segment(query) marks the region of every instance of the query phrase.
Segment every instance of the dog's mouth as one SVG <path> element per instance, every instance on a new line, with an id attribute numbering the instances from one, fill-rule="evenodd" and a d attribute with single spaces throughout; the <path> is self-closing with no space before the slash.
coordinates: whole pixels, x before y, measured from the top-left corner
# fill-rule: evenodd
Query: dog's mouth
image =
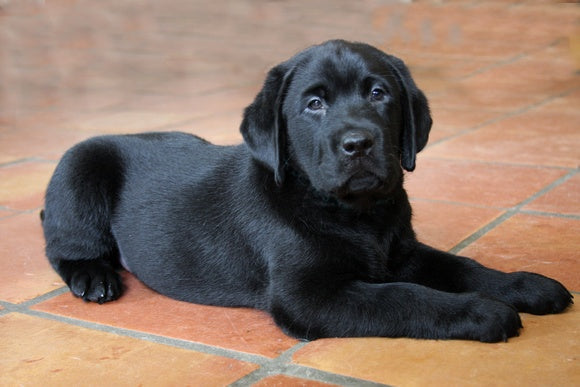
<path id="1" fill-rule="evenodd" d="M 377 175 L 367 171 L 362 171 L 355 174 L 348 179 L 342 188 L 347 192 L 354 195 L 365 192 L 374 191 L 382 185 L 382 182 Z"/>
<path id="2" fill-rule="evenodd" d="M 359 171 L 350 177 L 336 189 L 332 190 L 332 193 L 338 200 L 349 203 L 353 203 L 365 198 L 367 199 L 380 197 L 385 187 L 385 183 L 384 179 L 373 173 L 368 171 Z"/>

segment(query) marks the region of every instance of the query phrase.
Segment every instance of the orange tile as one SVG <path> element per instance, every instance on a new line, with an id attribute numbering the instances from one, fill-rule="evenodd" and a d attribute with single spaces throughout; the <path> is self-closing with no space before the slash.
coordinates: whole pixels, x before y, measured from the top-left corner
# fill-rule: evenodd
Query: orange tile
<path id="1" fill-rule="evenodd" d="M 444 101 L 436 100 L 437 102 L 431 107 L 432 111 L 433 127 L 429 135 L 429 146 L 435 142 L 456 134 L 464 130 L 472 128 L 485 122 L 497 116 L 500 113 L 482 109 L 454 109 L 446 107 Z"/>
<path id="2" fill-rule="evenodd" d="M 411 173 L 407 173 L 405 179 L 405 185 L 411 198 L 421 198 L 498 207 L 510 207 L 519 203 L 565 174 L 565 170 L 556 169 L 492 164 L 475 162 L 466 160 L 447 160 L 431 158 L 431 149 L 428 149 L 425 154 L 419 157 L 416 170 Z M 472 144 L 469 148 L 478 148 Z"/>
<path id="3" fill-rule="evenodd" d="M 183 131 L 197 135 L 215 144 L 228 145 L 234 145 L 243 142 L 239 128 L 242 118 L 242 113 L 239 111 L 227 112 L 217 115 L 194 119 L 183 125 L 176 126 L 169 128 L 172 130 Z"/>
<path id="4" fill-rule="evenodd" d="M 283 375 L 273 375 L 265 378 L 256 383 L 252 384 L 252 387 L 293 387 L 321 387 L 338 386 L 333 384 L 309 380 Z"/>
<path id="5" fill-rule="evenodd" d="M 0 363 L 0 378 L 4 385 L 149 385 L 227 385 L 256 369 L 257 365 L 221 357 L 91 330 L 48 320 L 13 313 L 0 318 L 0 339 L 3 349 L 3 359 Z"/>
<path id="6" fill-rule="evenodd" d="M 187 90 L 181 90 L 181 96 L 169 95 L 141 95 L 123 104 L 120 108 L 129 111 L 145 109 L 157 111 L 161 114 L 165 111 L 177 110 L 180 115 L 183 114 L 182 118 L 187 117 L 192 119 L 218 115 L 227 112 L 239 111 L 240 117 L 244 108 L 251 104 L 262 85 L 258 83 L 254 85 L 217 91 L 209 94 L 193 95 L 189 95 Z M 167 120 L 167 124 L 178 123 L 181 121 L 175 120 Z M 103 126 L 105 128 L 110 126 L 106 121 Z M 193 105 L 196 110 L 191 110 Z M 160 105 L 163 109 L 159 108 Z"/>
<path id="7" fill-rule="evenodd" d="M 575 30 L 575 10 L 571 3 L 562 7 L 546 6 L 540 4 L 523 7 L 513 6 L 506 2 L 479 2 L 470 7 L 470 11 L 475 14 L 474 23 L 465 27 L 468 35 L 470 30 L 475 30 L 477 35 L 472 38 L 476 40 L 484 40 L 491 36 L 499 41 L 503 41 L 514 47 L 544 47 L 560 37 L 565 36 Z"/>
<path id="8" fill-rule="evenodd" d="M 453 56 L 443 55 L 432 55 L 426 56 L 422 53 L 418 52 L 406 52 L 403 57 L 404 61 L 409 68 L 414 79 L 419 88 L 428 95 L 435 94 L 446 89 L 450 83 L 456 80 L 467 76 L 491 65 L 496 62 L 490 59 L 478 58 L 457 58 Z M 387 46 L 384 50 L 397 56 L 397 52 L 391 52 L 391 48 Z"/>
<path id="9" fill-rule="evenodd" d="M 101 305 L 83 302 L 68 293 L 44 302 L 34 307 L 34 309 L 56 314 L 144 332 L 206 344 L 239 351 L 257 354 L 274 358 L 297 343 L 297 341 L 283 334 L 265 312 L 242 308 L 221 308 L 176 301 L 158 294 L 147 288 L 130 274 L 124 273 L 126 293 L 117 301 Z"/>
<path id="10" fill-rule="evenodd" d="M 499 89 L 510 91 L 515 94 L 523 94 L 546 98 L 570 89 L 574 87 L 574 81 L 575 66 L 571 58 L 565 56 L 555 59 L 545 54 L 546 48 L 533 56 L 525 56 L 519 59 L 475 74 L 461 81 L 462 86 L 470 89 L 477 88 L 493 91 Z M 488 109 L 488 105 L 483 105 Z"/>
<path id="11" fill-rule="evenodd" d="M 52 133 L 49 135 L 42 129 L 35 130 L 30 128 L 26 129 L 10 128 L 2 134 L 0 144 L 0 164 L 9 163 L 35 157 L 40 157 L 52 160 L 57 160 L 62 154 L 62 153 L 77 141 L 71 140 L 72 135 L 68 133 Z"/>
<path id="12" fill-rule="evenodd" d="M 35 212 L 28 214 L 22 214 L 0 219 L 0 234 L 1 238 L 0 249 L 0 299 L 11 302 L 22 302 L 59 288 L 64 285 L 60 278 L 53 270 L 44 254 L 44 241 L 40 224 L 39 214 Z"/>
<path id="13" fill-rule="evenodd" d="M 317 340 L 300 349 L 294 356 L 294 362 L 301 365 L 390 385 L 420 386 L 428 385 L 580 385 L 577 360 L 580 332 L 580 312 L 577 306 L 562 314 L 543 316 L 522 315 L 524 328 L 519 337 L 510 339 L 507 343 L 489 344 L 466 341 L 446 341 L 376 338 L 336 339 Z"/>
<path id="14" fill-rule="evenodd" d="M 0 209 L 0 218 L 2 218 L 14 215 L 17 213 L 15 211 L 11 211 Z"/>
<path id="15" fill-rule="evenodd" d="M 417 234 L 418 239 L 422 242 L 433 247 L 443 250 L 449 250 L 457 244 L 482 227 L 490 222 L 503 212 L 496 209 L 475 207 L 445 203 L 414 200 L 411 202 L 413 210 L 413 226 Z"/>
<path id="16" fill-rule="evenodd" d="M 119 111 L 92 113 L 71 118 L 64 126 L 70 130 L 83 132 L 90 136 L 106 134 L 124 134 L 163 130 L 168 126 L 178 124 L 192 119 L 194 116 L 191 112 L 187 113 L 183 112 L 169 112 L 158 109 L 152 110 L 138 110 L 132 109 Z"/>
<path id="17" fill-rule="evenodd" d="M 0 167 L 0 205 L 15 210 L 29 210 L 36 209 L 43 206 L 45 190 L 56 166 L 54 163 L 43 162 L 26 162 L 8 166 Z"/>
<path id="18" fill-rule="evenodd" d="M 571 290 L 580 290 L 580 261 L 577 256 L 580 249 L 580 238 L 578 232 L 580 225 L 580 220 L 520 214 L 510 218 L 458 253 L 471 257 L 483 264 L 504 271 L 532 271 L 548 276 L 560 281 Z"/>
<path id="19" fill-rule="evenodd" d="M 563 96 L 554 99 L 544 105 L 537 108 L 537 112 L 548 112 L 570 114 L 575 114 L 580 115 L 578 108 L 580 104 L 580 88 Z"/>
<path id="20" fill-rule="evenodd" d="M 562 184 L 536 199 L 524 207 L 523 210 L 528 210 L 548 212 L 573 215 L 580 215 L 580 175 L 575 175 Z"/>
<path id="21" fill-rule="evenodd" d="M 580 133 L 577 129 L 577 124 L 580 116 L 572 113 L 557 113 L 537 111 L 531 111 L 526 114 L 510 117 L 462 136 L 432 146 L 426 151 L 431 157 L 456 158 L 495 162 L 568 167 L 576 168 L 580 159 Z"/>
<path id="22" fill-rule="evenodd" d="M 575 26 L 574 9 L 570 7 L 549 7 L 544 8 L 514 7 L 500 2 L 486 3 L 482 2 L 468 5 L 448 3 L 442 4 L 430 4 L 426 2 L 415 2 L 411 4 L 390 4 L 378 7 L 373 12 L 372 26 L 378 32 L 382 32 L 385 40 L 384 44 L 400 51 L 421 52 L 425 55 L 444 53 L 454 57 L 476 57 L 504 59 L 532 49 L 542 47 L 574 30 Z"/>
<path id="23" fill-rule="evenodd" d="M 7 163 L 34 157 L 54 160 L 58 160 L 62 154 L 66 150 L 76 143 L 87 137 L 82 133 L 64 128 L 65 119 L 59 114 L 32 114 L 24 118 L 12 119 L 5 125 L 7 125 L 0 133 L 0 164 Z"/>
<path id="24" fill-rule="evenodd" d="M 444 104 L 449 107 L 458 109 L 475 108 L 480 108 L 488 111 L 499 112 L 506 114 L 515 110 L 522 109 L 530 105 L 538 103 L 549 96 L 545 94 L 531 94 L 519 93 L 516 88 L 512 88 L 507 85 L 501 84 L 499 80 L 496 85 L 489 85 L 482 81 L 478 83 L 474 81 L 463 80 L 458 82 L 450 83 L 444 92 L 438 95 L 436 99 L 442 100 L 438 103 Z"/>

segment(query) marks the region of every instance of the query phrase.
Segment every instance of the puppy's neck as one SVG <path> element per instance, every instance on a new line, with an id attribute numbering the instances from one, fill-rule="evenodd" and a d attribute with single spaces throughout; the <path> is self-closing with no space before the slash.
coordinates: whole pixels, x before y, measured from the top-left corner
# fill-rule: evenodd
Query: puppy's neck
<path id="1" fill-rule="evenodd" d="M 295 168 L 286 168 L 287 181 L 285 183 L 286 187 L 291 187 L 292 191 L 301 190 L 303 204 L 307 206 L 312 205 L 332 211 L 339 211 L 371 214 L 384 211 L 385 207 L 393 206 L 401 194 L 398 192 L 394 192 L 385 197 L 376 198 L 368 197 L 363 197 L 350 203 L 340 200 L 330 193 L 321 191 L 314 188 L 305 173 Z"/>

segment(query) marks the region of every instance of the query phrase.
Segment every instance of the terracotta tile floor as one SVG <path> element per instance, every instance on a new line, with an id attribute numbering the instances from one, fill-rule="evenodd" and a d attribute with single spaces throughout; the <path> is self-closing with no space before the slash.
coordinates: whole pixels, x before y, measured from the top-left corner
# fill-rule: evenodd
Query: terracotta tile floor
<path id="1" fill-rule="evenodd" d="M 430 100 L 435 121 L 429 146 L 419 157 L 417 170 L 406 178 L 415 211 L 415 226 L 421 239 L 434 246 L 473 257 L 486 264 L 504 270 L 533 270 L 559 279 L 579 297 L 580 277 L 580 6 L 553 1 L 451 2 L 418 2 L 326 0 L 282 2 L 239 0 L 225 6 L 219 1 L 126 2 L 78 0 L 0 0 L 0 352 L 0 385 L 255 385 L 259 386 L 392 385 L 580 385 L 580 313 L 577 306 L 560 315 L 540 317 L 523 314 L 524 331 L 509 343 L 485 344 L 470 342 L 372 338 L 332 339 L 304 343 L 285 336 L 266 314 L 252 310 L 209 307 L 173 301 L 151 291 L 124 273 L 128 291 L 119 301 L 104 305 L 85 304 L 72 297 L 44 258 L 42 234 L 38 218 L 45 187 L 60 155 L 75 142 L 97 134 L 179 129 L 198 134 L 223 145 L 241 141 L 238 129 L 242 109 L 254 98 L 268 69 L 306 46 L 335 37 L 369 42 L 405 59 Z"/>

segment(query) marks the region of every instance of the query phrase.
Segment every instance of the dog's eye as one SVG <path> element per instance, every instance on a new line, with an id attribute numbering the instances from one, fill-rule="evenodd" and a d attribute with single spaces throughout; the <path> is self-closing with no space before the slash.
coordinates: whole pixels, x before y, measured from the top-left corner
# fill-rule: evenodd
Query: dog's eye
<path id="1" fill-rule="evenodd" d="M 314 111 L 322 109 L 324 106 L 322 102 L 319 98 L 314 98 L 310 100 L 308 104 L 308 109 Z"/>
<path id="2" fill-rule="evenodd" d="M 376 101 L 380 101 L 384 100 L 386 96 L 386 92 L 383 89 L 379 88 L 373 88 L 371 92 L 371 100 Z"/>

